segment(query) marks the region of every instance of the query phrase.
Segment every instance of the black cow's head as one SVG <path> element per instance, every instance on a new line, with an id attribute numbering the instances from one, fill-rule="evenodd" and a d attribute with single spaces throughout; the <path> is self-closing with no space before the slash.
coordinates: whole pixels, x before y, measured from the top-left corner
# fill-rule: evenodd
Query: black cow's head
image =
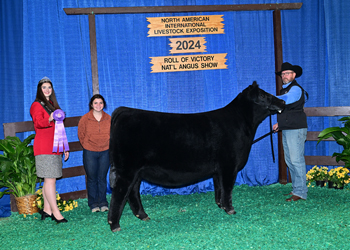
<path id="1" fill-rule="evenodd" d="M 269 110 L 271 115 L 278 113 L 281 113 L 282 111 L 285 107 L 285 101 L 282 100 L 270 94 L 259 88 L 259 87 L 255 80 L 252 85 L 249 86 L 249 94 L 252 99 L 254 102 L 256 104 Z"/>

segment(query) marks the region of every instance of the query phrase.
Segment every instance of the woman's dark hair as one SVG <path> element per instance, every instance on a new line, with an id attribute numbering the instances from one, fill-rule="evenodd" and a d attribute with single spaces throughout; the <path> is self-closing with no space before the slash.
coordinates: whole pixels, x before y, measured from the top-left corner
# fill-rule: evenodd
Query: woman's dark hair
<path id="1" fill-rule="evenodd" d="M 59 106 L 56 98 L 54 89 L 52 83 L 50 79 L 46 77 L 43 77 L 39 82 L 37 86 L 37 90 L 36 97 L 35 101 L 44 102 L 44 104 L 50 108 L 52 110 L 61 109 L 60 106 Z M 50 84 L 52 88 L 52 92 L 49 98 L 53 104 L 50 103 L 46 98 L 42 90 L 42 85 L 45 83 L 50 83 Z"/>
<path id="2" fill-rule="evenodd" d="M 93 109 L 92 105 L 94 100 L 97 99 L 102 99 L 104 105 L 103 109 L 107 107 L 107 105 L 105 100 L 103 96 L 99 94 L 95 94 L 95 95 L 91 97 L 89 104 L 89 110 Z"/>

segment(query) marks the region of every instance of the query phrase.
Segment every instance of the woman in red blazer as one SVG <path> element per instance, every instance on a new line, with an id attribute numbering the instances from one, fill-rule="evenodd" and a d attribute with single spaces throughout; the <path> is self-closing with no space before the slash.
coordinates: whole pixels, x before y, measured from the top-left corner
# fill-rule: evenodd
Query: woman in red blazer
<path id="1" fill-rule="evenodd" d="M 38 82 L 36 98 L 31 106 L 30 111 L 34 124 L 36 134 L 34 140 L 34 151 L 37 176 L 44 179 L 43 189 L 42 187 L 44 202 L 44 206 L 41 219 L 44 220 L 49 217 L 58 223 L 67 222 L 67 221 L 62 215 L 57 205 L 56 196 L 56 179 L 62 177 L 62 153 L 57 152 L 53 152 L 53 147 L 55 128 L 55 123 L 53 117 L 53 111 L 60 108 L 57 102 L 51 79 L 45 77 Z M 66 161 L 69 156 L 69 152 L 64 151 L 64 160 Z"/>

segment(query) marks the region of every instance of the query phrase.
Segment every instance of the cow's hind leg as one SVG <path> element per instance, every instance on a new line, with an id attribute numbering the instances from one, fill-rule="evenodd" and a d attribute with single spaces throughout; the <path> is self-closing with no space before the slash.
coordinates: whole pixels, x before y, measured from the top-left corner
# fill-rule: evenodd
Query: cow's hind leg
<path id="1" fill-rule="evenodd" d="M 132 182 L 130 181 L 125 180 L 118 176 L 116 179 L 115 185 L 113 189 L 111 198 L 110 207 L 108 215 L 108 222 L 110 225 L 110 227 L 113 232 L 120 231 L 121 229 L 119 224 L 123 209 L 125 205 L 127 198 L 128 193 L 131 188 L 131 186 Z"/>
<path id="2" fill-rule="evenodd" d="M 145 212 L 141 201 L 140 194 L 140 189 L 141 179 L 140 179 L 136 181 L 132 188 L 128 197 L 129 204 L 131 209 L 136 217 L 144 221 L 151 220 Z"/>

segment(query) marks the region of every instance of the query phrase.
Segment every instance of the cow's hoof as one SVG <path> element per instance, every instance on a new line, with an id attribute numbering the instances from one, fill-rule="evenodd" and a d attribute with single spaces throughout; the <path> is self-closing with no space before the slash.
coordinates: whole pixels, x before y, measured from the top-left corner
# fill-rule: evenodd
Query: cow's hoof
<path id="1" fill-rule="evenodd" d="M 141 213 L 143 214 L 137 214 L 136 217 L 144 221 L 149 220 L 150 220 L 150 219 L 146 213 Z"/>
<path id="2" fill-rule="evenodd" d="M 232 215 L 232 214 L 236 214 L 236 211 L 233 209 L 229 211 L 228 210 L 227 214 Z"/>
<path id="3" fill-rule="evenodd" d="M 112 224 L 112 221 L 109 220 L 108 223 L 111 224 Z"/>
<path id="4" fill-rule="evenodd" d="M 111 225 L 111 231 L 114 232 L 121 231 L 121 228 L 119 227 L 114 228 L 113 230 Z"/>
<path id="5" fill-rule="evenodd" d="M 142 221 L 149 221 L 151 219 L 147 216 L 146 218 L 142 219 Z"/>

